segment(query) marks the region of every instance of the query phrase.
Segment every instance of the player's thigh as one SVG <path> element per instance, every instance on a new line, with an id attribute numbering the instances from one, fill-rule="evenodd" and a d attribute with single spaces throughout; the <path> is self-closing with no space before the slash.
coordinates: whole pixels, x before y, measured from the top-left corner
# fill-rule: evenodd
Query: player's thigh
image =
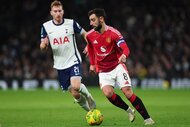
<path id="1" fill-rule="evenodd" d="M 70 75 L 71 79 L 70 77 L 71 87 L 72 87 L 77 90 L 81 89 L 80 88 L 81 80 L 81 74 L 82 76 L 81 72 L 82 74 L 81 65 L 80 64 L 76 64 L 72 66 L 70 70 Z"/>
<path id="2" fill-rule="evenodd" d="M 124 64 L 119 64 L 116 69 L 117 69 L 117 73 L 116 78 L 117 76 L 116 80 L 117 84 L 118 85 L 120 89 L 127 86 L 131 86 L 131 80 L 126 67 Z"/>
<path id="3" fill-rule="evenodd" d="M 58 79 L 60 83 L 61 87 L 63 91 L 67 91 L 70 85 L 70 76 L 67 72 L 67 70 L 57 70 L 58 74 Z"/>
<path id="4" fill-rule="evenodd" d="M 109 85 L 104 85 L 106 86 L 102 87 L 102 91 L 106 97 L 110 98 L 110 96 L 111 98 L 114 92 L 114 90 L 113 86 Z"/>
<path id="5" fill-rule="evenodd" d="M 105 72 L 107 73 L 99 73 L 99 82 L 101 90 L 103 87 L 108 85 L 114 87 L 115 83 L 115 81 L 111 73 L 109 72 Z"/>

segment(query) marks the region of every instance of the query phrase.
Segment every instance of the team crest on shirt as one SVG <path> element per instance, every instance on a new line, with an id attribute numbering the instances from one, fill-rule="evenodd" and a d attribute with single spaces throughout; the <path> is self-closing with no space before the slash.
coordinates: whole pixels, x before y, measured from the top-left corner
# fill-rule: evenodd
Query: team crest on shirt
<path id="1" fill-rule="evenodd" d="M 68 29 L 65 29 L 66 35 L 68 33 Z"/>
<path id="2" fill-rule="evenodd" d="M 107 43 L 110 43 L 111 41 L 111 37 L 107 37 L 106 40 Z"/>

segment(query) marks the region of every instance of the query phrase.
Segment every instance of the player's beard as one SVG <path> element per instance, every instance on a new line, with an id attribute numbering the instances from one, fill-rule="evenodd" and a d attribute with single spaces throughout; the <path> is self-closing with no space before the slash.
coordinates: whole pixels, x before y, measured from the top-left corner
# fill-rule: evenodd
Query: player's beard
<path id="1" fill-rule="evenodd" d="M 98 26 L 94 27 L 94 30 L 100 32 L 100 31 L 102 27 L 101 22 L 100 24 L 100 20 Z"/>
<path id="2" fill-rule="evenodd" d="M 102 25 L 100 23 L 98 26 L 94 28 L 94 30 L 100 32 L 100 30 L 102 27 Z"/>

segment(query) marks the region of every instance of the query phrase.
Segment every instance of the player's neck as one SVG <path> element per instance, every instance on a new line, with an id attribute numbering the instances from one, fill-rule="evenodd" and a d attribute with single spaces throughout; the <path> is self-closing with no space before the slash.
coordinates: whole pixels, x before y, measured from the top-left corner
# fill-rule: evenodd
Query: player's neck
<path id="1" fill-rule="evenodd" d="M 102 24 L 102 27 L 99 32 L 100 33 L 102 34 L 103 33 L 106 31 L 106 24 Z"/>
<path id="2" fill-rule="evenodd" d="M 57 25 L 62 24 L 63 23 L 63 19 L 57 20 L 53 19 L 53 22 Z"/>

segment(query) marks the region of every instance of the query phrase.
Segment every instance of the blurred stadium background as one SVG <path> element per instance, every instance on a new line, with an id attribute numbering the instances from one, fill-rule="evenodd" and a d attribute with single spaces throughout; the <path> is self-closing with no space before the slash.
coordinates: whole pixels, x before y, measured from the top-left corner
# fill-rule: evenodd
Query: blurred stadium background
<path id="1" fill-rule="evenodd" d="M 89 22 L 87 14 L 89 10 L 98 7 L 104 8 L 107 13 L 107 24 L 116 27 L 124 36 L 131 51 L 130 56 L 127 61 L 128 70 L 135 86 L 146 88 L 190 88 L 190 7 L 190 0 L 153 0 L 100 0 L 62 0 L 64 7 L 66 18 L 73 18 L 87 30 L 90 30 Z M 56 72 L 52 67 L 52 61 L 51 50 L 49 50 L 47 54 L 41 52 L 39 48 L 40 40 L 40 30 L 42 23 L 50 19 L 51 18 L 49 14 L 51 0 L 1 0 L 0 11 L 0 39 L 1 43 L 0 50 L 0 88 L 5 90 L 11 87 L 17 88 L 25 85 L 26 89 L 41 86 L 51 80 L 50 84 L 54 84 L 57 78 Z M 86 44 L 84 40 L 80 37 L 78 37 L 78 47 L 82 55 L 83 61 L 83 82 L 88 85 L 98 85 L 98 81 L 96 76 L 92 76 L 88 74 L 89 61 L 82 52 Z"/>
<path id="2" fill-rule="evenodd" d="M 189 90 L 190 86 L 190 0 L 61 0 L 64 6 L 65 14 L 65 18 L 72 18 L 79 22 L 86 30 L 90 30 L 89 22 L 87 14 L 89 10 L 98 7 L 104 8 L 107 13 L 107 24 L 116 27 L 124 36 L 131 51 L 131 54 L 126 63 L 134 86 L 142 88 L 133 90 L 142 98 L 156 123 L 155 127 L 189 127 L 190 123 L 189 119 L 190 115 L 190 101 L 188 101 L 190 94 Z M 57 82 L 57 75 L 55 71 L 52 67 L 52 55 L 49 49 L 47 54 L 41 52 L 39 48 L 40 40 L 40 31 L 42 23 L 50 19 L 49 13 L 50 9 L 50 3 L 54 0 L 1 0 L 0 9 L 0 127 L 86 127 L 85 112 L 74 104 L 71 95 L 67 92 L 63 95 L 61 90 L 58 91 L 50 90 L 47 93 L 44 89 L 60 89 L 59 84 Z M 103 95 L 98 87 L 88 87 L 90 91 L 96 100 L 98 108 L 101 110 L 105 117 L 101 126 L 108 127 L 113 127 L 117 126 L 124 127 L 128 126 L 139 127 L 143 125 L 143 120 L 137 112 L 136 121 L 132 124 L 127 120 L 126 113 L 110 104 Z M 84 40 L 79 36 L 77 36 L 78 42 L 78 47 L 82 55 L 83 61 L 83 82 L 88 86 L 98 86 L 98 78 L 89 74 L 88 71 L 89 61 L 82 52 L 86 44 Z M 116 92 L 124 98 L 124 96 L 118 89 Z M 35 92 L 25 90 L 37 89 Z M 12 89 L 18 90 L 14 92 Z M 42 89 L 38 89 L 40 87 L 44 88 Z"/>

